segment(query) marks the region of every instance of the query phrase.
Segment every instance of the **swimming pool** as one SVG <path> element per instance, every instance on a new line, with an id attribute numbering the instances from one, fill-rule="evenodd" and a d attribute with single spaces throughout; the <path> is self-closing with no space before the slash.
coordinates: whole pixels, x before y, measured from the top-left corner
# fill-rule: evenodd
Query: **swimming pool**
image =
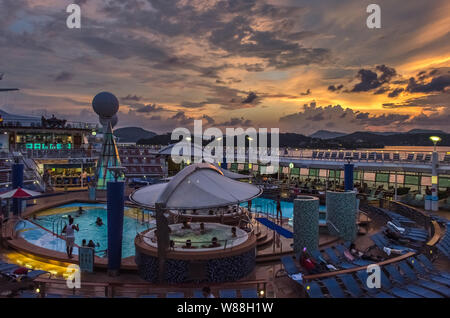
<path id="1" fill-rule="evenodd" d="M 88 243 L 91 239 L 97 246 L 95 249 L 98 256 L 103 257 L 105 252 L 101 252 L 107 249 L 107 212 L 105 204 L 74 203 L 61 206 L 41 212 L 37 215 L 37 219 L 33 219 L 32 222 L 28 221 L 21 222 L 17 224 L 16 229 L 21 237 L 33 244 L 41 247 L 60 252 L 65 252 L 65 240 L 53 235 L 52 231 L 56 231 L 60 234 L 62 228 L 68 221 L 69 214 L 75 218 L 74 223 L 79 225 L 80 231 L 76 233 L 75 244 L 81 246 L 84 238 Z M 130 209 L 126 207 L 125 212 L 123 230 L 122 257 L 125 258 L 135 255 L 135 250 L 134 241 L 136 234 L 149 228 L 156 227 L 154 222 L 142 224 L 136 217 L 134 209 Z M 94 223 L 99 216 L 103 221 L 104 225 L 98 226 Z M 77 211 L 80 205 L 86 212 L 78 216 Z M 78 255 L 78 250 L 76 247 L 73 253 Z"/>
<path id="2" fill-rule="evenodd" d="M 259 197 L 252 200 L 252 212 L 258 212 L 267 213 L 267 212 L 271 215 L 276 215 L 276 201 L 271 199 Z M 293 214 L 293 202 L 287 201 L 280 201 L 283 218 L 287 217 L 292 224 Z M 320 204 L 319 209 L 319 218 L 322 222 L 326 220 L 326 206 Z M 249 203 L 245 202 L 240 205 L 247 207 Z"/>

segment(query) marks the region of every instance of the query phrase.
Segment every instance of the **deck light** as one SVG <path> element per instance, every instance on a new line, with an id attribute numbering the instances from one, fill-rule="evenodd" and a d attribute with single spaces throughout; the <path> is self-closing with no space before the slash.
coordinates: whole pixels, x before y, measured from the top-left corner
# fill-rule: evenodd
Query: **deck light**
<path id="1" fill-rule="evenodd" d="M 430 140 L 433 142 L 434 146 L 434 152 L 436 152 L 436 149 L 437 143 L 441 141 L 442 139 L 438 136 L 430 136 Z"/>

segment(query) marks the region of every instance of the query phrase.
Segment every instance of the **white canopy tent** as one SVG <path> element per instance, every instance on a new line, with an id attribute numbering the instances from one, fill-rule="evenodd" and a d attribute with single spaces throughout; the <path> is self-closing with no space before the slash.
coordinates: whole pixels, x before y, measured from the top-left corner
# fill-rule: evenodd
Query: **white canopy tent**
<path id="1" fill-rule="evenodd" d="M 161 203 L 168 209 L 201 209 L 218 207 L 235 204 L 253 199 L 261 194 L 262 190 L 252 184 L 240 182 L 226 177 L 218 167 L 208 163 L 200 163 L 191 165 L 182 170 L 167 183 L 157 184 L 144 187 L 137 190 L 130 195 L 130 200 L 137 204 L 151 208 L 154 208 L 156 203 Z"/>

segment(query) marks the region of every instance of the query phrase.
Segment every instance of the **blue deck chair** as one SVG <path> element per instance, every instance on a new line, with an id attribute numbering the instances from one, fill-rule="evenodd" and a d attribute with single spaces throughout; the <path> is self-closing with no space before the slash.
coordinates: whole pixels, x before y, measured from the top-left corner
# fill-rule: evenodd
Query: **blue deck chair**
<path id="1" fill-rule="evenodd" d="M 315 260 L 319 263 L 323 264 L 327 264 L 326 260 L 324 258 L 320 252 L 319 250 L 314 250 L 316 251 L 311 251 L 310 253 Z"/>
<path id="2" fill-rule="evenodd" d="M 436 273 L 437 272 L 431 272 L 426 269 L 416 258 L 410 258 L 409 257 L 408 262 L 414 269 L 417 272 L 421 275 L 425 277 L 430 277 L 430 275 L 433 275 L 436 279 L 436 275 L 438 278 L 447 278 L 444 276 L 437 276 Z"/>
<path id="3" fill-rule="evenodd" d="M 19 266 L 15 264 L 2 264 L 4 265 L 0 265 L 0 272 L 4 273 L 8 273 L 18 268 L 19 268 Z"/>
<path id="4" fill-rule="evenodd" d="M 372 264 L 373 262 L 361 259 L 355 259 L 351 262 L 354 264 L 358 266 L 366 266 Z M 343 245 L 339 245 L 335 246 L 336 250 L 341 254 L 339 255 L 342 260 L 346 260 L 344 253 L 348 248 Z"/>
<path id="5" fill-rule="evenodd" d="M 366 291 L 371 295 L 368 297 L 379 298 L 396 298 L 381 289 L 375 288 L 369 288 L 367 285 L 367 281 L 368 275 L 366 271 L 367 270 L 361 270 L 356 272 L 357 277 L 358 277 L 361 282 L 361 286 L 363 287 L 365 291 Z M 383 286 L 384 285 L 380 286 L 383 287 Z"/>
<path id="6" fill-rule="evenodd" d="M 142 295 L 138 298 L 158 298 L 158 295 L 154 294 L 150 294 L 146 295 Z"/>
<path id="7" fill-rule="evenodd" d="M 422 298 L 422 297 L 418 295 L 396 286 L 392 285 L 392 284 L 384 272 L 381 269 L 380 273 L 381 279 L 381 284 L 383 288 L 387 290 L 394 295 L 400 298 Z"/>
<path id="8" fill-rule="evenodd" d="M 236 290 L 230 289 L 227 289 L 223 290 L 219 290 L 219 297 L 222 298 L 237 298 L 237 294 Z"/>
<path id="9" fill-rule="evenodd" d="M 342 274 L 344 275 L 339 275 L 337 276 L 343 283 L 346 289 L 352 296 L 356 298 L 363 297 L 365 296 L 364 290 L 360 288 L 360 287 L 356 281 L 351 274 Z"/>
<path id="10" fill-rule="evenodd" d="M 394 249 L 396 249 L 404 251 L 409 251 L 409 250 L 413 251 L 413 250 L 409 248 L 404 246 L 391 244 L 382 234 L 378 233 L 374 234 L 370 237 L 375 244 L 379 249 L 383 250 L 384 247 L 388 247 Z"/>
<path id="11" fill-rule="evenodd" d="M 241 289 L 240 291 L 242 298 L 259 298 L 258 295 L 257 289 L 253 288 L 249 289 Z"/>
<path id="12" fill-rule="evenodd" d="M 413 284 L 407 284 L 406 280 L 397 269 L 393 264 L 390 264 L 383 267 L 388 271 L 388 272 L 391 278 L 399 284 L 400 284 L 402 288 L 420 296 L 426 298 L 442 298 L 441 296 L 433 292 L 427 290 L 419 286 L 417 286 Z"/>
<path id="13" fill-rule="evenodd" d="M 184 293 L 182 292 L 169 292 L 166 294 L 166 298 L 184 298 Z"/>
<path id="14" fill-rule="evenodd" d="M 40 295 L 30 291 L 22 291 L 19 295 L 18 297 L 21 298 L 38 298 L 39 296 Z"/>
<path id="15" fill-rule="evenodd" d="M 63 297 L 59 294 L 47 293 L 49 294 L 46 294 L 45 298 L 61 298 Z"/>
<path id="16" fill-rule="evenodd" d="M 321 280 L 327 289 L 330 295 L 334 298 L 345 298 L 346 296 L 344 292 L 339 285 L 335 278 L 328 278 Z"/>
<path id="17" fill-rule="evenodd" d="M 305 283 L 304 289 L 310 298 L 325 298 L 324 294 L 323 294 L 319 285 L 315 282 L 308 282 L 310 283 Z"/>
<path id="18" fill-rule="evenodd" d="M 434 268 L 433 264 L 432 263 L 425 255 L 421 254 L 420 254 L 415 257 L 424 265 L 429 272 L 435 273 L 447 278 L 450 278 L 450 273 L 444 272 L 440 272 Z"/>
<path id="19" fill-rule="evenodd" d="M 49 272 L 48 271 L 38 270 L 33 270 L 29 272 L 28 272 L 25 277 L 28 279 L 34 279 L 40 276 L 41 275 L 45 274 L 49 274 Z"/>
<path id="20" fill-rule="evenodd" d="M 417 271 L 423 275 L 428 277 L 432 280 L 445 285 L 449 286 L 450 280 L 450 274 L 446 272 L 440 272 L 436 270 L 432 264 L 423 254 L 416 256 L 420 259 L 424 265 L 421 265 L 417 260 L 417 258 L 415 261 L 411 260 L 411 262 L 413 266 Z"/>
<path id="21" fill-rule="evenodd" d="M 202 290 L 194 290 L 193 297 L 194 298 L 205 298 L 203 294 Z"/>
<path id="22" fill-rule="evenodd" d="M 295 265 L 294 259 L 290 256 L 284 256 L 280 258 L 284 268 L 288 275 L 292 275 L 300 273 L 300 271 L 296 264 Z"/>
<path id="23" fill-rule="evenodd" d="M 344 261 L 341 261 L 337 256 L 331 247 L 327 247 L 329 248 L 326 248 L 324 252 L 325 252 L 329 259 L 332 264 L 338 267 L 341 267 L 345 269 L 353 268 L 356 266 L 354 265 Z"/>
<path id="24" fill-rule="evenodd" d="M 441 294 L 447 297 L 450 297 L 450 289 L 437 283 L 427 280 L 418 276 L 405 261 L 400 261 L 398 265 L 400 269 L 407 278 L 409 280 L 413 283 L 421 287 L 424 287 L 429 289 L 433 291 L 434 292 Z"/>

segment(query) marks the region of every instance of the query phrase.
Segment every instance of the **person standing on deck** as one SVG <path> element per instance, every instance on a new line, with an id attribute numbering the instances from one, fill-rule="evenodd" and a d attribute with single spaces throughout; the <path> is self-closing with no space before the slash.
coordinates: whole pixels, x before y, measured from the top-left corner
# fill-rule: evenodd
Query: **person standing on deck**
<path id="1" fill-rule="evenodd" d="M 73 225 L 74 219 L 71 217 L 69 217 L 69 225 L 66 225 L 61 232 L 66 234 L 66 248 L 67 254 L 69 259 L 73 258 L 72 254 L 75 241 L 75 230 L 79 232 L 79 226 L 77 225 Z"/>
<path id="2" fill-rule="evenodd" d="M 280 195 L 277 196 L 277 201 L 276 208 L 277 214 L 276 219 L 279 220 L 280 225 L 282 225 L 282 213 L 281 208 Z"/>

